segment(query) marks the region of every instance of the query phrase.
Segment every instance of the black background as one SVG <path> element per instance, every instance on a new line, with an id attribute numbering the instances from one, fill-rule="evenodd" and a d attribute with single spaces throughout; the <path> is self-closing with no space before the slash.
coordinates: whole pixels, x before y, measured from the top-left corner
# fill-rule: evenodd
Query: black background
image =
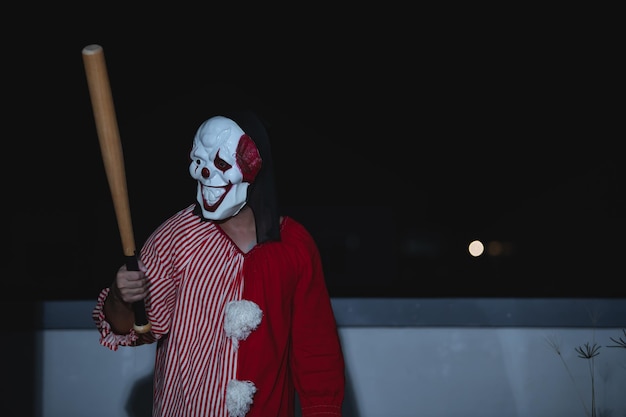
<path id="1" fill-rule="evenodd" d="M 208 115 L 225 108 L 253 107 L 270 122 L 281 207 L 306 225 L 319 244 L 331 295 L 339 297 L 411 296 L 616 297 L 626 295 L 620 281 L 624 248 L 623 159 L 617 75 L 620 58 L 611 48 L 617 28 L 606 20 L 611 11 L 432 9 L 331 9 L 319 5 L 288 9 L 238 7 L 220 9 L 208 7 L 131 11 L 126 8 L 36 10 L 17 15 L 17 33 L 5 36 L 6 114 L 13 128 L 4 133 L 11 143 L 4 162 L 14 197 L 4 203 L 11 234 L 11 264 L 17 268 L 7 281 L 10 289 L 34 299 L 94 299 L 123 261 L 116 221 L 103 168 L 80 51 L 89 44 L 100 44 L 104 49 L 126 163 L 128 185 L 137 246 L 165 218 L 194 200 L 196 183 L 187 175 L 187 153 L 196 129 Z M 469 257 L 466 247 L 471 239 L 503 243 L 504 251 L 498 256 Z"/>

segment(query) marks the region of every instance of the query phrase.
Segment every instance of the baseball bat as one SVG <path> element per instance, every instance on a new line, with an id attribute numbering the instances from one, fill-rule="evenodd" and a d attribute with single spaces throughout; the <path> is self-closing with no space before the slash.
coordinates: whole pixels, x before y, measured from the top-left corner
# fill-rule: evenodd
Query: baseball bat
<path id="1" fill-rule="evenodd" d="M 92 44 L 83 48 L 82 53 L 86 75 L 102 156 L 113 202 L 127 268 L 129 270 L 139 270 L 131 217 L 124 164 L 123 153 L 106 64 L 103 49 L 100 45 Z M 144 300 L 140 300 L 132 304 L 135 317 L 134 328 L 137 333 L 147 333 L 151 327 L 146 315 Z"/>

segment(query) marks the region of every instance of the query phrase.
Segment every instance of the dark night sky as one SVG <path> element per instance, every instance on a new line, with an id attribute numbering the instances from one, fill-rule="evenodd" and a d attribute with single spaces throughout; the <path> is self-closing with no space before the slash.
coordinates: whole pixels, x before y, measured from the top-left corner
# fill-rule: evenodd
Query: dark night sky
<path id="1" fill-rule="evenodd" d="M 552 20 L 557 16 L 512 21 L 507 13 L 500 19 L 466 19 L 463 13 L 435 13 L 407 22 L 374 11 L 356 20 L 352 14 L 322 13 L 313 17 L 299 11 L 286 20 L 253 18 L 217 13 L 192 17 L 197 11 L 178 12 L 171 20 L 125 15 L 126 19 L 88 18 L 88 11 L 78 11 L 79 17 L 30 22 L 41 36 L 36 43 L 15 42 L 8 50 L 10 115 L 17 128 L 10 133 L 20 169 L 16 183 L 17 212 L 11 224 L 14 250 L 20 265 L 28 265 L 26 278 L 14 286 L 36 285 L 39 298 L 93 298 L 121 261 L 120 244 L 100 155 L 81 54 L 82 47 L 96 42 L 104 48 L 125 156 L 135 232 L 138 243 L 165 217 L 194 199 L 195 185 L 187 175 L 187 152 L 196 128 L 208 115 L 225 107 L 253 107 L 270 121 L 282 207 L 308 227 L 319 243 L 333 296 L 624 296 L 624 290 L 612 290 L 624 251 L 623 156 L 614 127 L 619 111 L 604 95 L 613 88 L 615 60 L 596 40 L 611 37 L 609 24 L 599 31 Z M 506 255 L 470 259 L 464 247 L 473 238 L 504 242 Z"/>

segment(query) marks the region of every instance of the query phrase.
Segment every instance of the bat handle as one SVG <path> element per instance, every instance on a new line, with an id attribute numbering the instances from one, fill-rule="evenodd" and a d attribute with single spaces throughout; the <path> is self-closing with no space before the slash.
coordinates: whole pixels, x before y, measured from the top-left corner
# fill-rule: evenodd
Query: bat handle
<path id="1" fill-rule="evenodd" d="M 144 301 L 143 299 L 133 303 L 132 305 L 135 317 L 134 330 L 138 333 L 147 333 L 151 329 L 151 325 L 147 318 Z M 130 256 L 125 256 L 126 260 L 126 266 L 128 270 L 137 271 L 139 270 L 138 259 L 136 255 Z"/>

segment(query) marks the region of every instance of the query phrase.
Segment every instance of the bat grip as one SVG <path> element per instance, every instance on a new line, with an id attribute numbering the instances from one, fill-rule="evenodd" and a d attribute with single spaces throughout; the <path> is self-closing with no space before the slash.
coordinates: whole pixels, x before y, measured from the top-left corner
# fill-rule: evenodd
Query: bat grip
<path id="1" fill-rule="evenodd" d="M 133 303 L 132 305 L 135 317 L 134 328 L 136 332 L 141 333 L 145 333 L 149 331 L 151 327 L 146 314 L 144 301 L 143 299 Z M 130 256 L 125 256 L 126 261 L 125 261 L 127 269 L 134 271 L 139 271 L 138 259 L 136 255 Z"/>

